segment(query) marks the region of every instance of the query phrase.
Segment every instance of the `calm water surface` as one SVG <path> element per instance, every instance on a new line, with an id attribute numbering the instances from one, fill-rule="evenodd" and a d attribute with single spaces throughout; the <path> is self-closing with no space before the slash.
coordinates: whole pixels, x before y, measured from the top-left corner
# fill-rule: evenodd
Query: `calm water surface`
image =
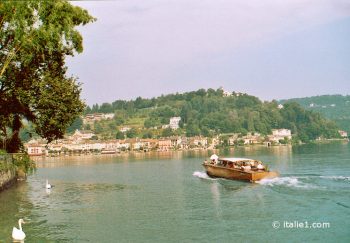
<path id="1" fill-rule="evenodd" d="M 24 230 L 27 235 L 25 242 L 191 242 L 350 242 L 350 145 L 346 142 L 318 145 L 306 145 L 298 147 L 257 147 L 241 148 L 217 152 L 222 155 L 229 156 L 256 158 L 269 164 L 270 168 L 282 172 L 278 179 L 266 180 L 256 184 L 208 178 L 200 164 L 212 152 L 174 152 L 155 154 L 138 154 L 130 156 L 103 156 L 47 159 L 38 163 L 38 170 L 25 181 L 0 194 L 0 242 L 11 242 L 12 227 L 17 225 L 18 218 L 23 218 L 29 223 L 24 225 Z M 284 228 L 285 221 L 289 223 L 329 223 L 330 228 Z M 56 187 L 46 192 L 45 185 L 46 178 Z M 272 224 L 281 226 L 275 229 Z"/>

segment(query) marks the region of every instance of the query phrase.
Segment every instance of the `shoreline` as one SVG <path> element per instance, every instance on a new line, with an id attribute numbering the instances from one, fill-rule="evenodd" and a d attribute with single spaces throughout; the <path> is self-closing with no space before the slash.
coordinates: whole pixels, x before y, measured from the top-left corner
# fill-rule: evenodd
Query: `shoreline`
<path id="1" fill-rule="evenodd" d="M 106 153 L 87 151 L 89 152 L 75 152 L 60 154 L 49 154 L 33 155 L 29 155 L 31 159 L 36 160 L 36 158 L 54 158 L 85 157 L 108 156 L 121 156 L 137 154 L 143 154 L 171 152 L 186 152 L 215 150 L 228 149 L 240 148 L 263 147 L 269 148 L 276 147 L 282 147 L 291 146 L 289 147 L 311 144 L 322 144 L 336 142 L 344 142 L 348 143 L 350 139 L 325 139 L 321 140 L 314 140 L 307 143 L 291 144 L 275 144 L 271 145 L 261 144 L 239 145 L 233 146 L 221 146 L 214 148 L 210 147 L 202 148 L 176 149 L 162 150 L 140 150 L 122 151 L 118 151 Z"/>
<path id="2" fill-rule="evenodd" d="M 235 146 L 225 146 L 214 148 L 203 148 L 181 149 L 159 150 L 153 150 L 141 151 L 139 150 L 125 151 L 110 153 L 95 153 L 91 152 L 83 153 L 72 153 L 68 154 L 50 155 L 30 155 L 30 158 L 34 160 L 46 159 L 61 158 L 67 158 L 88 157 L 120 157 L 134 155 L 160 154 L 169 153 L 174 153 L 195 152 L 202 151 L 200 152 L 211 151 L 229 149 L 229 150 L 237 148 L 265 147 L 267 148 L 276 147 L 285 147 L 289 146 L 291 147 L 294 145 L 288 144 L 281 144 L 277 145 L 267 146 L 263 144 L 253 144 L 255 145 Z"/>

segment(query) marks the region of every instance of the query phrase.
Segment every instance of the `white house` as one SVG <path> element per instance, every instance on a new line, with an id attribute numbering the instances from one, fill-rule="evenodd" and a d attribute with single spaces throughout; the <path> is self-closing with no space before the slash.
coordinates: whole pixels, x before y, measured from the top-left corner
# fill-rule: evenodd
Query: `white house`
<path id="1" fill-rule="evenodd" d="M 181 121 L 181 117 L 172 117 L 171 116 L 169 125 L 171 129 L 175 130 L 179 128 L 179 122 Z"/>
<path id="2" fill-rule="evenodd" d="M 268 136 L 269 140 L 274 142 L 279 143 L 279 141 L 284 139 L 285 138 L 290 139 L 288 140 L 292 139 L 292 137 L 291 130 L 287 129 L 273 129 L 272 131 L 272 135 L 270 135 Z"/>
<path id="3" fill-rule="evenodd" d="M 104 113 L 104 117 L 103 115 L 104 119 L 108 120 L 109 119 L 113 119 L 115 115 L 114 113 L 106 113 L 105 115 Z"/>
<path id="4" fill-rule="evenodd" d="M 190 140 L 190 145 L 200 147 L 207 147 L 208 143 L 208 139 L 205 137 L 197 136 L 195 137 L 191 137 Z"/>
<path id="5" fill-rule="evenodd" d="M 291 131 L 292 130 L 286 129 L 273 129 L 272 131 L 272 135 L 276 137 L 281 137 L 283 139 L 284 137 L 288 137 L 286 138 L 290 139 L 292 138 Z"/>
<path id="6" fill-rule="evenodd" d="M 340 130 L 337 132 L 339 133 L 341 137 L 345 138 L 349 136 L 348 135 L 346 131 Z"/>
<path id="7" fill-rule="evenodd" d="M 26 146 L 28 155 L 31 156 L 38 156 L 45 155 L 46 152 L 45 145 L 41 144 L 27 144 Z"/>
<path id="8" fill-rule="evenodd" d="M 124 133 L 132 129 L 129 127 L 123 127 L 119 129 L 120 131 Z"/>
<path id="9" fill-rule="evenodd" d="M 79 131 L 78 128 L 70 138 L 73 140 L 79 141 L 82 140 L 86 140 L 90 139 L 94 136 L 96 135 L 90 131 Z"/>
<path id="10" fill-rule="evenodd" d="M 114 113 L 92 113 L 94 114 L 89 114 L 85 115 L 82 119 L 83 119 L 83 124 L 94 123 L 92 122 L 104 120 L 113 119 L 115 115 Z"/>

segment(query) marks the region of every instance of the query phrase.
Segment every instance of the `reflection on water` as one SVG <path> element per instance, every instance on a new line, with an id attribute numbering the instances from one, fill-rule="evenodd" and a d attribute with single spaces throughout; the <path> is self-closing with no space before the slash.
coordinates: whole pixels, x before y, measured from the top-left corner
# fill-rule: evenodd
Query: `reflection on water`
<path id="1" fill-rule="evenodd" d="M 216 217 L 218 218 L 222 218 L 222 211 L 220 201 L 220 192 L 219 188 L 218 183 L 214 182 L 216 183 L 212 183 L 210 189 L 212 195 L 213 203 L 216 213 Z"/>
<path id="2" fill-rule="evenodd" d="M 35 161 L 38 168 L 58 167 L 70 165 L 88 165 L 100 163 L 113 163 L 117 161 L 120 162 L 145 161 L 150 161 L 162 159 L 167 159 L 176 160 L 180 159 L 184 157 L 193 156 L 208 156 L 208 150 L 192 150 L 190 151 L 175 151 L 153 152 L 135 152 L 116 154 L 107 154 L 87 155 L 83 155 L 52 157 L 32 157 Z"/>
<path id="3" fill-rule="evenodd" d="M 297 242 L 328 241 L 349 242 L 350 174 L 350 149 L 348 144 L 331 144 L 327 145 L 311 145 L 292 148 L 288 146 L 274 147 L 244 147 L 214 152 L 223 156 L 247 157 L 261 160 L 269 164 L 270 168 L 281 173 L 280 177 L 255 183 L 249 183 L 208 177 L 200 163 L 211 155 L 214 151 L 194 151 L 154 153 L 136 153 L 129 156 L 125 154 L 118 155 L 84 156 L 56 158 L 38 158 L 38 170 L 24 182 L 0 194 L 0 242 L 11 242 L 12 227 L 16 226 L 19 218 L 29 222 L 22 227 L 27 236 L 25 242 L 232 242 L 232 238 L 239 242 L 280 242 L 286 239 L 292 239 Z M 330 222 L 332 227 L 326 230 L 292 231 L 272 229 L 271 223 L 276 220 L 302 220 Z M 54 186 L 51 190 L 46 190 L 45 184 L 47 178 Z"/>
<path id="4" fill-rule="evenodd" d="M 271 154 L 275 157 L 273 162 L 290 162 L 290 157 L 292 154 L 292 146 L 275 146 L 271 147 L 259 146 L 244 146 L 246 147 L 229 148 L 221 150 L 187 150 L 183 151 L 143 152 L 135 152 L 115 154 L 80 155 L 53 157 L 33 157 L 38 168 L 48 168 L 65 166 L 70 165 L 90 165 L 100 163 L 115 163 L 116 161 L 121 162 L 146 161 L 150 161 L 163 159 L 170 160 L 176 160 L 193 157 L 200 158 L 203 160 L 208 158 L 214 153 L 216 153 L 223 157 L 249 157 L 267 162 L 271 162 L 264 158 L 270 158 Z M 283 157 L 283 160 L 279 159 Z"/>
<path id="5" fill-rule="evenodd" d="M 218 182 L 222 185 L 223 189 L 229 191 L 233 191 L 231 192 L 242 190 L 247 188 L 248 187 L 254 186 L 254 184 L 252 184 L 249 182 L 242 181 L 238 181 L 223 179 L 219 179 Z"/>

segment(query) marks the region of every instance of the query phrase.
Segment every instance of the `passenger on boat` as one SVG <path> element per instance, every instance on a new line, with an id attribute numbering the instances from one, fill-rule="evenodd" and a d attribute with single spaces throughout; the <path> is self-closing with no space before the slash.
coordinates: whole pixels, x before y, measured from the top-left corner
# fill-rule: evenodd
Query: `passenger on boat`
<path id="1" fill-rule="evenodd" d="M 245 171 L 251 170 L 251 166 L 249 165 L 245 166 L 242 166 L 241 169 Z"/>
<path id="2" fill-rule="evenodd" d="M 241 165 L 241 169 L 245 171 L 250 170 L 251 170 L 251 167 L 249 162 L 248 164 L 244 162 L 242 166 Z"/>
<path id="3" fill-rule="evenodd" d="M 260 163 L 257 165 L 257 169 L 260 170 L 264 170 L 264 166 Z"/>
<path id="4" fill-rule="evenodd" d="M 211 163 L 212 164 L 213 164 L 217 165 L 219 163 L 218 159 L 219 157 L 215 154 L 214 154 L 210 157 Z"/>

